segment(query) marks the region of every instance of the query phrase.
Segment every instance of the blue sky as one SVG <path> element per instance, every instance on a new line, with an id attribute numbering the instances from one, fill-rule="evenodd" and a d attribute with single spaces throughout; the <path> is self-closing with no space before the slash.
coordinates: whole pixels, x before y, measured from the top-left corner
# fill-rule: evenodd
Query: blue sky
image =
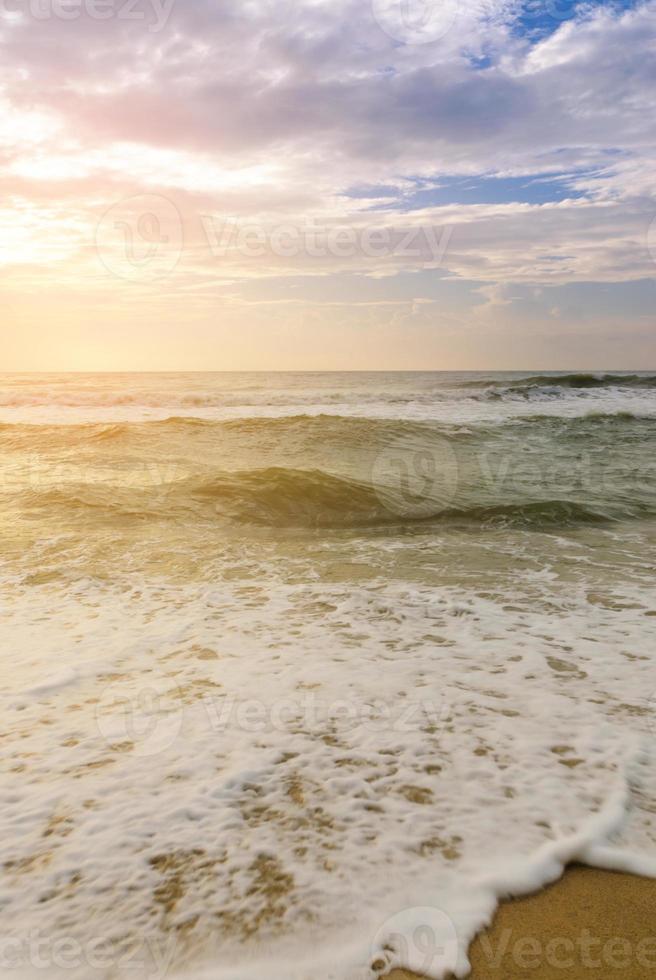
<path id="1" fill-rule="evenodd" d="M 225 0 L 134 0 L 127 17 L 122 0 L 112 0 L 112 17 L 99 21 L 91 0 L 82 0 L 79 17 L 62 19 L 54 2 L 36 18 L 29 0 L 16 0 L 12 12 L 0 12 L 0 302 L 3 351 L 15 367 L 131 367 L 134 349 L 142 367 L 485 367 L 478 357 L 513 368 L 532 361 L 566 369 L 575 353 L 579 367 L 597 336 L 596 362 L 628 367 L 656 362 L 653 304 L 656 267 L 656 121 L 652 103 L 656 82 L 656 1 L 580 4 L 549 0 L 251 0 L 238 6 Z"/>
<path id="2" fill-rule="evenodd" d="M 609 3 L 578 3 L 571 0 L 549 0 L 548 4 L 540 0 L 531 0 L 522 4 L 514 25 L 514 31 L 519 37 L 528 38 L 534 41 L 542 40 L 546 36 L 555 32 L 561 24 L 576 17 L 577 11 L 592 10 L 596 7 L 611 9 L 618 11 L 627 10 L 636 6 L 635 0 L 613 0 Z"/>
<path id="3" fill-rule="evenodd" d="M 587 193 L 572 186 L 573 180 L 577 178 L 594 178 L 594 173 L 582 171 L 576 174 L 566 173 L 554 173 L 537 176 L 519 176 L 485 175 L 468 177 L 444 175 L 434 183 L 423 180 L 416 180 L 416 189 L 404 193 L 390 187 L 353 189 L 348 192 L 353 197 L 368 197 L 395 196 L 395 201 L 387 206 L 407 210 L 420 209 L 436 205 L 457 204 L 487 204 L 525 202 L 533 205 L 585 197 Z"/>

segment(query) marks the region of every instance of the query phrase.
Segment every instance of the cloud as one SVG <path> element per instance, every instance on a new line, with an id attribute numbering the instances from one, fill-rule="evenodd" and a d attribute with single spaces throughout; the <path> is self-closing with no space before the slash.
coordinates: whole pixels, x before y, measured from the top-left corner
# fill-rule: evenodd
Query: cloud
<path id="1" fill-rule="evenodd" d="M 647 232 L 656 211 L 652 183 L 656 154 L 656 123 L 652 109 L 655 82 L 656 2 L 652 0 L 626 11 L 587 6 L 538 42 L 517 28 L 522 6 L 509 0 L 469 0 L 449 9 L 450 26 L 426 18 L 395 22 L 399 5 L 389 0 L 365 4 L 353 0 L 225 3 L 176 1 L 163 24 L 164 7 L 153 0 L 139 0 L 128 17 L 122 0 L 115 0 L 113 18 L 99 23 L 82 2 L 79 19 L 34 18 L 28 0 L 16 1 L 17 16 L 0 18 L 0 96 L 8 121 L 0 132 L 0 182 L 5 200 L 17 200 L 37 245 L 4 252 L 3 262 L 38 267 L 40 276 L 59 278 L 62 264 L 48 261 L 44 242 L 55 239 L 52 256 L 75 254 L 79 275 L 98 276 L 92 245 L 97 220 L 118 200 L 137 195 L 164 194 L 183 214 L 186 250 L 175 274 L 191 290 L 215 278 L 339 275 L 394 276 L 411 269 L 435 268 L 435 275 L 501 285 L 484 294 L 497 307 L 507 284 L 624 281 L 653 276 L 654 262 L 647 246 Z M 204 231 L 203 214 L 261 227 L 266 237 L 287 223 L 302 236 L 313 221 L 325 229 L 383 229 L 393 242 L 414 229 L 451 230 L 449 245 L 438 263 L 428 246 L 406 255 L 398 249 L 372 256 L 361 248 L 318 256 L 303 248 L 288 256 L 268 247 L 254 262 L 234 248 L 217 261 Z M 502 205 L 454 203 L 403 211 L 416 180 L 437 181 L 444 175 L 534 177 L 569 171 L 572 196 L 541 205 L 520 199 Z M 353 186 L 382 187 L 380 199 L 349 195 Z"/>

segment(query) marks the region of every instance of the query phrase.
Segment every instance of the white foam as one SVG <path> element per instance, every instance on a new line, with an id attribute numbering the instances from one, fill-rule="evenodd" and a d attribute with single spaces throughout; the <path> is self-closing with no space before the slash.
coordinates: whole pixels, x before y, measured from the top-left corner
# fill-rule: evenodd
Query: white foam
<path id="1" fill-rule="evenodd" d="M 526 416 L 576 418 L 591 414 L 616 414 L 624 412 L 656 418 L 656 388 L 623 387 L 563 389 L 556 384 L 516 391 L 507 389 L 500 398 L 498 389 L 468 388 L 473 375 L 452 373 L 398 374 L 345 374 L 282 374 L 244 375 L 238 374 L 120 375 L 64 375 L 54 378 L 31 376 L 20 378 L 0 374 L 0 423 L 65 424 L 161 421 L 172 416 L 222 421 L 256 418 L 283 418 L 303 414 L 439 422 L 463 425 L 486 422 L 499 423 Z M 495 373 L 487 377 L 491 380 L 512 376 Z"/>
<path id="2" fill-rule="evenodd" d="M 170 578 L 141 575 L 148 535 L 130 555 L 117 546 L 113 580 L 92 578 L 93 561 L 62 540 L 37 540 L 0 584 L 4 779 L 0 788 L 0 905 L 8 942 L 18 957 L 11 977 L 116 975 L 128 950 L 144 959 L 132 975 L 164 976 L 165 972 L 210 980 L 367 980 L 397 964 L 439 979 L 450 965 L 464 977 L 469 942 L 505 896 L 528 893 L 557 878 L 572 860 L 656 877 L 654 738 L 656 734 L 656 620 L 653 597 L 653 530 L 638 524 L 552 535 L 489 528 L 478 535 L 436 529 L 411 535 L 221 538 L 210 524 L 205 532 L 214 545 L 197 558 L 193 582 L 183 576 L 200 531 L 175 537 Z M 0 420 L 39 423 L 139 420 L 182 415 L 220 419 L 326 413 L 475 424 L 541 413 L 566 417 L 624 411 L 656 416 L 654 393 L 597 390 L 486 401 L 455 392 L 406 398 L 415 380 L 273 377 L 274 393 L 259 381 L 152 378 L 67 380 L 19 381 L 0 406 Z M 94 943 L 105 936 L 113 941 L 106 966 L 91 961 Z M 80 962 L 61 964 L 60 940 L 78 945 Z M 35 933 L 45 938 L 39 966 L 29 942 Z M 32 574 L 46 559 L 53 583 Z"/>
<path id="3" fill-rule="evenodd" d="M 458 936 L 457 976 L 465 976 L 467 942 L 491 917 L 499 898 L 532 890 L 557 877 L 572 859 L 653 875 L 656 844 L 650 802 L 656 789 L 652 761 L 653 618 L 641 587 L 627 578 L 622 609 L 588 599 L 586 591 L 525 570 L 494 596 L 442 586 L 419 585 L 386 575 L 362 585 L 323 581 L 313 560 L 293 562 L 283 576 L 261 543 L 241 555 L 245 564 L 260 561 L 261 579 L 232 581 L 209 569 L 205 580 L 184 584 L 133 581 L 131 590 L 85 580 L 72 591 L 51 586 L 7 587 L 2 606 L 7 776 L 0 800 L 0 833 L 9 867 L 0 898 L 11 935 L 67 936 L 84 947 L 99 935 L 147 942 L 150 959 L 166 954 L 180 975 L 251 980 L 265 971 L 270 978 L 364 980 L 376 959 L 441 977 L 444 964 L 412 945 L 414 931 L 432 908 L 431 929 L 451 922 Z M 44 683 L 21 682 L 25 649 L 32 653 L 29 678 L 41 663 Z M 162 895 L 177 882 L 180 892 L 168 913 Z M 88 965 L 61 974 L 87 978 Z M 17 705 L 16 691 L 32 693 Z"/>

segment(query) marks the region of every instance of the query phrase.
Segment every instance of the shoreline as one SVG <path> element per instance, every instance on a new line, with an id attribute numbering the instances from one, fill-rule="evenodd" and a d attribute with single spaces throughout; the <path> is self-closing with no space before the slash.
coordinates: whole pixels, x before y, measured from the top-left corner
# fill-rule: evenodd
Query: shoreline
<path id="1" fill-rule="evenodd" d="M 656 880 L 619 871 L 607 871 L 580 865 L 571 865 L 557 882 L 531 895 L 501 902 L 490 925 L 473 940 L 468 953 L 472 969 L 468 976 L 472 980 L 551 980 L 556 978 L 598 980 L 616 977 L 625 980 L 642 980 L 656 971 L 656 921 L 653 916 L 656 899 Z M 420 980 L 419 976 L 403 969 L 394 969 L 383 980 Z"/>

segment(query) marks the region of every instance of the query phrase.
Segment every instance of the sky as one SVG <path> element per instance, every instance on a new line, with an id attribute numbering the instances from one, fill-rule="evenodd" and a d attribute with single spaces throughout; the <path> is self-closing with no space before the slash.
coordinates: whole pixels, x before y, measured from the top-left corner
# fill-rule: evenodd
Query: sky
<path id="1" fill-rule="evenodd" d="M 562 0 L 0 0 L 0 370 L 139 370 L 656 368 L 656 1 L 573 4 Z"/>

